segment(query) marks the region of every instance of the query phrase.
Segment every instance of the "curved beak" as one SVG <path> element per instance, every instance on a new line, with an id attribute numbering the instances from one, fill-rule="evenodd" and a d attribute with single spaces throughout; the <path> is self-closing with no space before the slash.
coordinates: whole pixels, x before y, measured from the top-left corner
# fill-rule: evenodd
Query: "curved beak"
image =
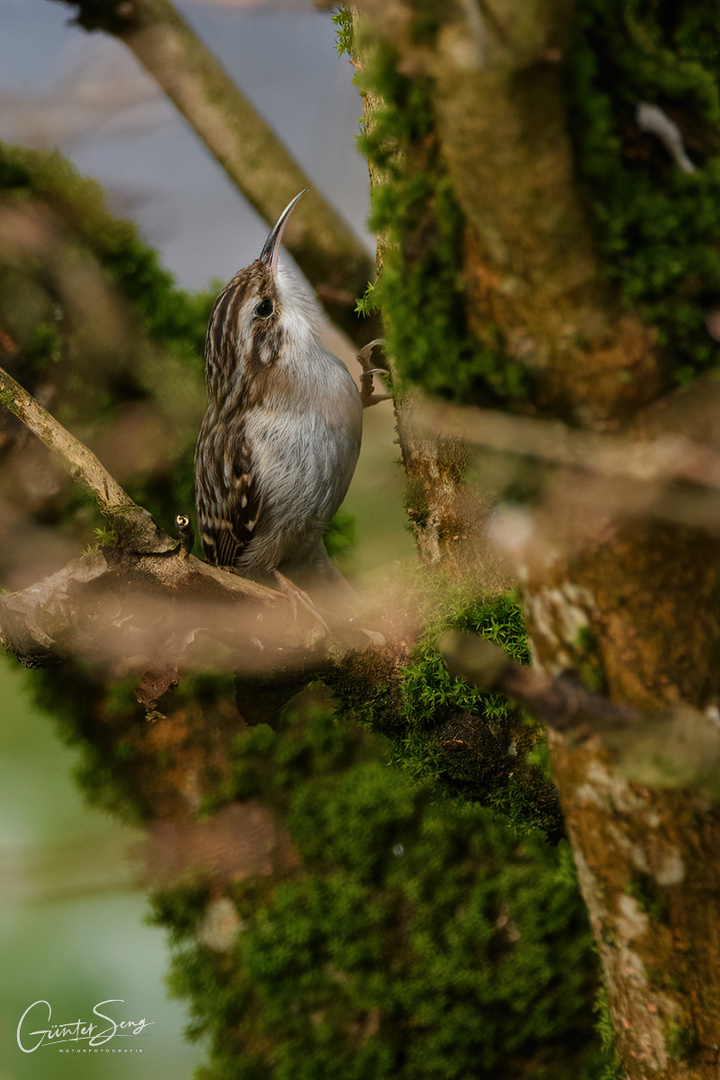
<path id="1" fill-rule="evenodd" d="M 268 265 L 273 273 L 276 269 L 281 241 L 286 224 L 295 206 L 307 189 L 303 189 L 291 201 L 282 212 L 267 238 L 260 256 L 260 261 Z"/>

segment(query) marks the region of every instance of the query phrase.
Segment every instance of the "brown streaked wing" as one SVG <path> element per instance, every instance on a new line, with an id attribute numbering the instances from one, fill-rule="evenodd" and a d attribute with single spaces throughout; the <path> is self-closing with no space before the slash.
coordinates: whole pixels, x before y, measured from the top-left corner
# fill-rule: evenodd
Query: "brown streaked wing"
<path id="1" fill-rule="evenodd" d="M 226 498 L 220 515 L 224 523 L 215 535 L 215 560 L 217 565 L 233 566 L 252 539 L 259 515 L 261 503 L 261 497 L 252 468 L 251 456 L 246 441 L 241 439 L 235 447 Z"/>

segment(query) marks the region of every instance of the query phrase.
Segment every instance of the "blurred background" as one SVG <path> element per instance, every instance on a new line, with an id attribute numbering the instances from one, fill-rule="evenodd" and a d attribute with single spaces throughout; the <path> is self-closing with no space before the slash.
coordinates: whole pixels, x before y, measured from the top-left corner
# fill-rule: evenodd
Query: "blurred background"
<path id="1" fill-rule="evenodd" d="M 184 1009 L 166 1000 L 164 980 L 168 960 L 163 931 L 144 925 L 145 897 L 134 888 L 131 850 L 140 834 L 86 805 L 72 778 L 75 754 L 60 743 L 50 720 L 31 704 L 21 669 L 3 658 L 0 671 L 0 1080 L 70 1076 L 154 1078 L 190 1076 L 203 1051 L 183 1041 Z M 59 149 L 82 172 L 103 184 L 111 213 L 132 218 L 181 286 L 194 291 L 225 280 L 259 253 L 267 228 L 242 200 L 200 142 L 122 45 L 100 34 L 90 35 L 70 24 L 71 9 L 47 0 L 0 0 L 0 139 L 30 147 Z M 365 227 L 369 195 L 366 165 L 353 146 L 360 106 L 347 58 L 337 56 L 331 14 L 298 5 L 264 6 L 206 1 L 177 5 L 318 186 L 373 249 Z M 381 406 L 368 412 L 363 457 L 345 508 L 355 517 L 357 542 L 344 568 L 382 584 L 389 566 L 412 550 L 405 528 L 390 406 Z M 20 1014 L 35 1000 L 51 1001 L 55 1023 L 89 1015 L 97 1001 L 124 998 L 130 1014 L 154 1021 L 138 1055 L 66 1056 L 49 1049 L 26 1055 L 18 1050 L 15 1034 Z M 352 350 L 335 336 L 330 343 L 353 367 Z"/>

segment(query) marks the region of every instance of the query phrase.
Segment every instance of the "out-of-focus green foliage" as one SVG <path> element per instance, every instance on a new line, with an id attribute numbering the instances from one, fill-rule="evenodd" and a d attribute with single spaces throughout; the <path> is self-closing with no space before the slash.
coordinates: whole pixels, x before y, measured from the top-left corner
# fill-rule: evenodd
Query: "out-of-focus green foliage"
<path id="1" fill-rule="evenodd" d="M 41 200 L 44 210 L 56 214 L 54 225 L 62 234 L 59 238 L 71 246 L 79 258 L 83 248 L 96 258 L 109 280 L 132 305 L 149 335 L 198 363 L 201 357 L 206 324 L 212 297 L 210 292 L 194 294 L 178 289 L 170 273 L 162 268 L 156 252 L 141 240 L 133 223 L 108 214 L 103 191 L 97 183 L 79 175 L 70 163 L 58 153 L 41 152 L 0 143 L 0 195 L 5 206 L 26 207 L 35 200 Z M 59 237 L 54 232 L 48 238 L 48 244 Z"/>
<path id="2" fill-rule="evenodd" d="M 165 432 L 166 448 L 155 446 L 153 461 L 120 478 L 133 497 L 144 504 L 170 529 L 177 512 L 190 512 L 193 504 L 192 460 L 196 427 L 202 406 L 202 355 L 205 327 L 213 298 L 212 292 L 192 294 L 179 289 L 152 249 L 140 239 L 135 226 L 108 213 L 99 185 L 79 175 L 61 155 L 0 144 L 0 219 L 4 224 L 0 256 L 0 344 L 4 366 L 33 393 L 42 385 L 43 396 L 59 419 L 87 440 L 101 439 L 133 409 L 144 432 L 153 426 Z M 87 537 L 88 513 L 77 513 L 86 500 L 65 480 L 54 501 L 44 498 L 42 517 Z"/>

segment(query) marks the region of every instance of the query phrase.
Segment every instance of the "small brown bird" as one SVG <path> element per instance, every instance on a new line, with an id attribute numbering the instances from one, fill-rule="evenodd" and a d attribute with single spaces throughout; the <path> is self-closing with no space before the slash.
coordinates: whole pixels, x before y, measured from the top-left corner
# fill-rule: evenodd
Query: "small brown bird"
<path id="1" fill-rule="evenodd" d="M 287 205 L 269 235 L 258 259 L 236 274 L 216 299 L 207 330 L 205 353 L 208 405 L 197 443 L 195 462 L 197 512 L 202 543 L 209 561 L 258 578 L 279 570 L 296 582 L 336 576 L 322 540 L 329 523 L 344 498 L 354 472 L 361 444 L 362 410 L 361 395 L 343 363 L 319 343 L 316 304 L 304 285 L 278 261 L 283 229 L 302 192 Z"/>

